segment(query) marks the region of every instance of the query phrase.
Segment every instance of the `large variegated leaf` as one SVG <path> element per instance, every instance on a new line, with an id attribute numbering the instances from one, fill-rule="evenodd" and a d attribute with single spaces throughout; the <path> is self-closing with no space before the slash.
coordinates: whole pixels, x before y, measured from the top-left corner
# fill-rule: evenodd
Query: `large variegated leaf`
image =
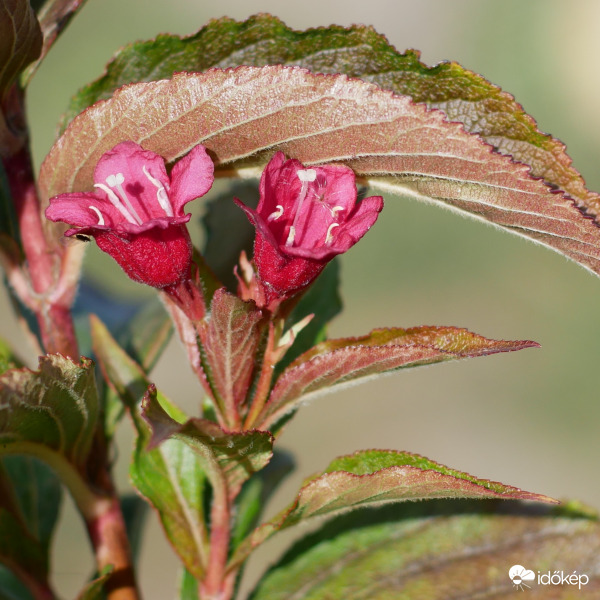
<path id="1" fill-rule="evenodd" d="M 270 521 L 257 528 L 240 546 L 232 559 L 232 566 L 236 566 L 256 547 L 278 531 L 287 528 L 311 517 L 327 515 L 365 505 L 439 498 L 494 498 L 534 500 L 553 503 L 557 501 L 542 495 L 530 493 L 504 484 L 478 479 L 470 475 L 451 469 L 420 456 L 404 452 L 371 450 L 360 452 L 334 460 L 323 473 L 307 480 L 293 503 Z"/>
<path id="2" fill-rule="evenodd" d="M 284 415 L 308 399 L 328 391 L 334 386 L 339 386 L 358 379 L 364 379 L 397 369 L 456 359 L 468 358 L 538 346 L 535 342 L 491 340 L 462 329 L 451 327 L 432 327 L 425 326 L 407 329 L 395 328 L 374 330 L 367 336 L 324 341 L 300 356 L 286 368 L 277 380 L 262 414 L 256 421 L 263 428 L 269 428 Z"/>
<path id="3" fill-rule="evenodd" d="M 152 40 L 133 43 L 119 51 L 102 77 L 82 89 L 72 100 L 65 122 L 98 100 L 108 98 L 117 88 L 130 83 L 168 78 L 178 71 L 204 71 L 213 67 L 227 68 L 241 65 L 262 66 L 275 64 L 298 65 L 316 72 L 332 74 L 341 73 L 372 82 L 395 93 L 409 96 L 414 100 L 442 110 L 450 120 L 461 122 L 469 132 L 478 134 L 498 150 L 531 167 L 534 176 L 542 178 L 552 186 L 563 189 L 590 213 L 597 216 L 600 212 L 600 195 L 587 190 L 581 174 L 573 167 L 561 141 L 539 131 L 535 121 L 511 95 L 455 62 L 448 62 L 429 67 L 420 62 L 418 52 L 410 50 L 403 54 L 390 45 L 386 38 L 370 27 L 363 26 L 318 28 L 300 32 L 291 29 L 274 16 L 261 14 L 240 23 L 228 18 L 212 21 L 197 33 L 185 38 L 174 35 L 162 35 Z"/>
<path id="4" fill-rule="evenodd" d="M 595 272 L 600 272 L 600 228 L 577 208 L 572 200 L 530 176 L 529 169 L 497 153 L 475 136 L 470 135 L 458 124 L 445 122 L 443 114 L 413 103 L 408 97 L 395 96 L 372 85 L 340 75 L 315 75 L 302 69 L 276 66 L 260 68 L 240 67 L 234 70 L 212 70 L 203 74 L 176 74 L 171 80 L 133 84 L 117 91 L 112 98 L 92 106 L 71 122 L 42 165 L 39 184 L 45 198 L 64 192 L 92 189 L 94 167 L 104 152 L 123 140 L 132 140 L 172 161 L 189 151 L 195 144 L 204 143 L 216 160 L 218 173 L 258 176 L 264 163 L 276 149 L 311 165 L 342 161 L 374 187 L 448 205 L 552 247 Z"/>
<path id="5" fill-rule="evenodd" d="M 600 595 L 600 570 L 597 558 L 600 547 L 600 527 L 596 518 L 571 511 L 546 510 L 541 506 L 534 509 L 516 503 L 501 507 L 492 502 L 462 503 L 447 502 L 423 503 L 394 510 L 361 511 L 326 524 L 323 528 L 296 545 L 263 578 L 252 596 L 253 600 L 336 600 L 351 598 L 355 600 L 426 599 L 439 600 L 477 598 L 483 600 L 513 600 L 524 599 L 547 600 L 594 600 Z"/>

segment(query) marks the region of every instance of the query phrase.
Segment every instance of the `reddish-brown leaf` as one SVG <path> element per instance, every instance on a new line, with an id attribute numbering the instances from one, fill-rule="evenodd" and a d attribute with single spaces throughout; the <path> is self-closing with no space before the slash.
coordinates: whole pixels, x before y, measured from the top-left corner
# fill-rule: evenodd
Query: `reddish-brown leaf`
<path id="1" fill-rule="evenodd" d="M 178 74 L 171 80 L 134 84 L 119 89 L 110 100 L 98 102 L 73 120 L 43 164 L 39 183 L 46 198 L 59 193 L 91 189 L 93 169 L 102 154 L 119 142 L 129 138 L 173 161 L 199 142 L 205 144 L 217 161 L 217 173 L 258 176 L 264 163 L 276 149 L 312 165 L 340 161 L 350 166 L 372 186 L 429 201 L 440 202 L 554 248 L 596 273 L 600 273 L 600 228 L 574 205 L 573 201 L 530 176 L 529 168 L 495 152 L 478 137 L 467 134 L 460 124 L 445 122 L 443 114 L 413 103 L 409 98 L 388 93 L 370 84 L 340 75 L 315 75 L 302 69 L 277 66 L 260 68 L 242 67 L 232 70 L 212 70 L 202 74 Z"/>
<path id="2" fill-rule="evenodd" d="M 367 336 L 324 341 L 299 357 L 279 376 L 259 421 L 261 428 L 269 428 L 286 413 L 294 409 L 302 402 L 331 388 L 361 378 L 369 378 L 384 372 L 406 367 L 415 366 L 448 360 L 474 357 L 537 346 L 536 342 L 491 340 L 459 328 L 422 326 L 408 329 L 395 328 L 374 330 Z"/>
<path id="3" fill-rule="evenodd" d="M 217 399 L 223 403 L 227 414 L 233 414 L 244 400 L 250 385 L 255 365 L 255 358 L 261 338 L 261 328 L 259 324 L 264 316 L 253 302 L 245 302 L 222 288 L 215 292 L 211 304 L 211 310 L 206 326 L 200 329 L 205 370 Z"/>

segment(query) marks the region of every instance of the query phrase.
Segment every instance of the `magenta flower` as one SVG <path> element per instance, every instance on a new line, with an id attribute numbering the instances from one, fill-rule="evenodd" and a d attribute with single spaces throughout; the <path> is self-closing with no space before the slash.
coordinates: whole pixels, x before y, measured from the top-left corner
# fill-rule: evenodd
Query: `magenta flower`
<path id="1" fill-rule="evenodd" d="M 383 199 L 378 196 L 369 197 L 356 204 L 357 192 L 354 173 L 350 168 L 340 165 L 306 168 L 297 160 L 286 160 L 283 152 L 277 152 L 264 170 L 260 184 L 260 200 L 256 211 L 235 200 L 256 228 L 254 259 L 264 299 L 258 299 L 259 304 L 273 306 L 308 286 L 334 256 L 345 252 L 357 242 L 374 223 L 383 207 Z"/>
<path id="2" fill-rule="evenodd" d="M 50 220 L 64 222 L 73 226 L 64 236 L 92 235 L 101 249 L 113 257 L 131 279 L 159 288 L 174 286 L 190 277 L 192 246 L 185 224 L 191 217 L 183 212 L 185 204 L 205 194 L 212 187 L 214 166 L 204 147 L 199 144 L 174 165 L 169 178 L 163 158 L 131 141 L 126 141 L 119 144 L 101 157 L 94 172 L 95 192 L 65 193 L 52 198 L 45 215 Z"/>

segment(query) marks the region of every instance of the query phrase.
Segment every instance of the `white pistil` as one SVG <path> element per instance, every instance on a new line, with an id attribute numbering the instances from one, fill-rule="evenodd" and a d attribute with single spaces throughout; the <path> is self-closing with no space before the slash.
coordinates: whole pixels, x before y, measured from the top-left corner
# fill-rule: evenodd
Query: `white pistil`
<path id="1" fill-rule="evenodd" d="M 148 179 L 157 189 L 157 200 L 159 204 L 166 214 L 166 215 L 170 217 L 174 216 L 173 211 L 168 195 L 167 191 L 162 183 L 151 175 L 146 168 L 145 164 L 143 167 L 143 173 Z"/>
<path id="2" fill-rule="evenodd" d="M 315 169 L 307 169 L 305 170 L 298 170 L 297 175 L 302 183 L 300 192 L 295 204 L 294 211 L 294 217 L 292 225 L 289 232 L 288 238 L 286 242 L 286 246 L 291 246 L 294 240 L 296 231 L 296 227 L 308 189 L 308 183 L 316 181 L 317 173 Z"/>
<path id="3" fill-rule="evenodd" d="M 335 227 L 339 227 L 339 223 L 332 223 L 328 228 L 326 236 L 325 244 L 330 244 L 333 238 L 332 233 L 332 232 Z"/>
<path id="4" fill-rule="evenodd" d="M 109 200 L 122 215 L 126 220 L 132 224 L 137 224 L 135 219 L 123 205 L 118 196 L 107 186 L 103 184 L 97 183 L 93 185 L 105 192 Z"/>
<path id="5" fill-rule="evenodd" d="M 98 225 L 102 226 L 105 225 L 104 217 L 98 208 L 92 205 L 91 204 L 88 208 L 95 212 L 98 218 Z"/>
<path id="6" fill-rule="evenodd" d="M 270 214 L 267 218 L 267 222 L 270 222 L 278 219 L 283 215 L 284 209 L 282 205 L 276 205 L 277 210 Z"/>

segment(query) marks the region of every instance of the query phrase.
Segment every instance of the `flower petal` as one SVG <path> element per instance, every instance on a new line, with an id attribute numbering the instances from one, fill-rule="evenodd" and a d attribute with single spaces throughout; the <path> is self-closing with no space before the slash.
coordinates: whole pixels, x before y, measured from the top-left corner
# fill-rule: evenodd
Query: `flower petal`
<path id="1" fill-rule="evenodd" d="M 171 182 L 170 197 L 176 215 L 183 213 L 183 206 L 187 203 L 205 194 L 212 186 L 214 179 L 214 164 L 203 146 L 199 145 L 193 148 L 188 154 L 177 162 L 173 168 L 171 174 Z"/>
<path id="2" fill-rule="evenodd" d="M 148 220 L 182 215 L 173 212 L 167 196 L 169 181 L 163 158 L 153 152 L 145 150 L 135 142 L 126 141 L 119 144 L 102 156 L 95 169 L 94 178 L 96 186 L 101 185 L 97 193 L 108 199 L 107 189 L 114 193 L 128 212 L 135 218 L 129 222 L 140 224 Z M 169 207 L 164 206 L 165 201 Z M 160 194 L 164 199 L 159 198 Z"/>

